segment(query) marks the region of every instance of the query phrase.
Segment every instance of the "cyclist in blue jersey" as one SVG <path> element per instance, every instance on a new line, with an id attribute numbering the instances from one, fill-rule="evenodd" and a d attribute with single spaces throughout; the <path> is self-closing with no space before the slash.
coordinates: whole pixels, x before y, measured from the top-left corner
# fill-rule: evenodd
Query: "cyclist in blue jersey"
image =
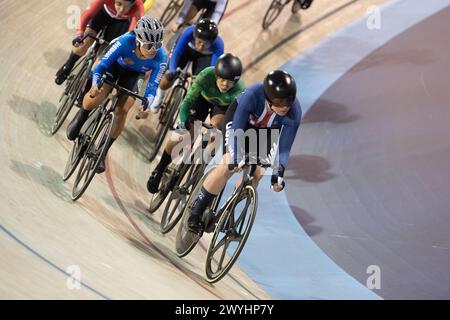
<path id="1" fill-rule="evenodd" d="M 198 196 L 193 203 L 188 221 L 188 227 L 193 233 L 201 234 L 203 230 L 202 214 L 215 198 L 224 188 L 227 182 L 235 172 L 239 172 L 245 163 L 254 163 L 261 164 L 274 163 L 276 158 L 278 165 L 274 169 L 271 181 L 272 189 L 278 193 L 285 188 L 284 172 L 288 162 L 290 151 L 300 125 L 302 111 L 296 95 L 297 90 L 295 82 L 292 76 L 282 70 L 275 70 L 268 74 L 263 83 L 258 83 L 245 90 L 229 107 L 225 116 L 223 132 L 224 138 L 224 154 L 221 162 L 206 178 Z M 255 187 L 264 174 L 264 169 L 259 165 L 255 172 L 255 177 L 253 181 Z M 251 129 L 255 134 L 257 141 L 250 142 L 246 141 L 245 136 L 251 136 Z M 273 130 L 281 133 L 273 135 Z M 275 156 L 274 149 L 279 149 Z"/>
<path id="2" fill-rule="evenodd" d="M 83 105 L 67 128 L 67 136 L 69 140 L 75 140 L 78 136 L 81 128 L 87 119 L 90 111 L 102 104 L 112 90 L 111 86 L 103 83 L 103 76 L 123 87 L 137 93 L 137 84 L 139 77 L 147 72 L 151 71 L 145 94 L 146 99 L 142 103 L 138 116 L 142 119 L 148 118 L 148 107 L 153 101 L 161 78 L 165 70 L 167 57 L 162 45 L 164 29 L 160 21 L 145 15 L 138 21 L 134 30 L 114 40 L 106 50 L 98 65 L 94 68 L 91 87 L 88 94 L 84 95 Z M 135 102 L 134 98 L 127 96 L 122 96 L 119 101 L 118 107 L 115 111 L 117 119 L 113 132 L 112 138 L 107 148 L 108 151 L 112 144 L 119 136 L 123 130 L 128 112 Z M 98 167 L 97 174 L 105 171 L 104 157 Z"/>
<path id="3" fill-rule="evenodd" d="M 155 113 L 159 111 L 159 106 L 165 95 L 166 90 L 170 88 L 175 80 L 177 67 L 184 68 L 190 62 L 192 62 L 192 73 L 195 75 L 199 74 L 205 68 L 211 66 L 215 66 L 217 60 L 224 52 L 224 43 L 222 39 L 218 34 L 217 24 L 213 20 L 207 19 L 201 19 L 197 25 L 190 26 L 184 30 L 177 41 L 170 58 L 169 67 L 161 82 L 157 91 L 157 95 L 153 104 L 151 105 L 150 110 Z"/>

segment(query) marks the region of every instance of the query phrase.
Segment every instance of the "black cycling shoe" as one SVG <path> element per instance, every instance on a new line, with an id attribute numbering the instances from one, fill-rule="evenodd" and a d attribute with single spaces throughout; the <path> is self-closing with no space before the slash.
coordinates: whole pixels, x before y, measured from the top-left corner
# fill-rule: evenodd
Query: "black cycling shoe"
<path id="1" fill-rule="evenodd" d="M 79 94 L 76 100 L 75 105 L 77 108 L 81 108 L 83 103 L 84 96 L 83 94 Z"/>
<path id="2" fill-rule="evenodd" d="M 200 214 L 192 214 L 192 211 L 189 217 L 187 223 L 189 231 L 200 236 L 203 234 L 205 226 L 202 220 L 202 215 Z"/>
<path id="3" fill-rule="evenodd" d="M 311 5 L 313 1 L 314 0 L 306 0 L 302 1 L 301 7 L 303 10 L 307 10 Z"/>
<path id="4" fill-rule="evenodd" d="M 71 70 L 64 64 L 57 72 L 55 78 L 55 83 L 58 85 L 60 85 L 64 83 L 64 82 L 70 74 Z"/>
<path id="5" fill-rule="evenodd" d="M 154 170 L 148 180 L 147 185 L 147 189 L 149 193 L 154 194 L 158 192 L 158 188 L 163 174 L 163 172 L 159 172 L 158 170 Z"/>
<path id="6" fill-rule="evenodd" d="M 85 116 L 85 111 L 82 109 L 80 109 L 75 116 L 68 126 L 67 129 L 66 133 L 67 137 L 70 141 L 74 141 L 79 135 L 81 129 L 86 120 L 89 113 L 87 112 Z"/>
<path id="7" fill-rule="evenodd" d="M 106 154 L 105 157 L 102 158 L 95 170 L 95 171 L 97 174 L 101 174 L 101 173 L 105 172 L 105 164 Z"/>

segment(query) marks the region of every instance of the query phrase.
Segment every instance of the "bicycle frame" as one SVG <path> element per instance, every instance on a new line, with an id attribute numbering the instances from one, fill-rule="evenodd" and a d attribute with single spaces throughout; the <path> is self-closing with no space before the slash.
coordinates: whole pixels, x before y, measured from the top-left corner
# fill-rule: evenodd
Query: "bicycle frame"
<path id="1" fill-rule="evenodd" d="M 223 213 L 224 208 L 229 207 L 230 204 L 229 201 L 233 201 L 231 208 L 231 212 L 235 208 L 238 198 L 236 195 L 239 195 L 246 186 L 251 184 L 257 167 L 260 166 L 264 168 L 270 167 L 270 165 L 252 164 L 246 164 L 243 168 L 243 178 L 239 186 L 233 192 L 223 205 L 218 209 L 224 190 L 222 190 L 219 194 L 214 200 L 209 211 L 207 211 L 206 222 L 205 224 L 206 228 L 212 224 L 210 223 L 215 223 L 219 220 Z"/>

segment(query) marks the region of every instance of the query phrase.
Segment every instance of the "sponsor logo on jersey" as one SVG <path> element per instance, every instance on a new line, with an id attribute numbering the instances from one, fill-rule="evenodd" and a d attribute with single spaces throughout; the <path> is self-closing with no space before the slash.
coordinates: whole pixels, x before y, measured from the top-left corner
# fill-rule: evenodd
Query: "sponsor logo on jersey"
<path id="1" fill-rule="evenodd" d="M 125 58 L 123 59 L 126 64 L 130 65 L 134 65 L 135 63 L 132 59 L 128 58 Z"/>
<path id="2" fill-rule="evenodd" d="M 108 59 L 114 52 L 118 50 L 118 49 L 121 45 L 121 43 L 117 41 L 118 42 L 115 42 L 105 54 L 103 58 L 104 59 Z"/>

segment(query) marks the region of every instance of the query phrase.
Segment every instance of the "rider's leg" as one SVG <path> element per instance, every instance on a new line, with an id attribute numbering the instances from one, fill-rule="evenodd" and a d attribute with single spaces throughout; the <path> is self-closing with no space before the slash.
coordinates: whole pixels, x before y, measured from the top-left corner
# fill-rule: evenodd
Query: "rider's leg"
<path id="1" fill-rule="evenodd" d="M 119 137 L 122 132 L 124 128 L 128 112 L 134 105 L 135 99 L 128 96 L 124 95 L 119 97 L 115 111 L 115 124 L 112 130 L 112 138 L 108 142 L 107 149 L 96 170 L 96 173 L 101 173 L 105 171 L 105 163 L 106 155 L 115 140 Z M 117 84 L 122 87 L 131 91 L 136 92 L 137 88 L 137 83 L 139 78 L 142 74 L 135 72 L 126 70 L 117 65 L 115 68 L 113 66 L 112 73 L 114 79 L 114 73 L 118 75 L 118 79 Z"/>
<path id="2" fill-rule="evenodd" d="M 150 107 L 150 111 L 156 114 L 159 110 L 162 102 L 165 97 L 166 93 L 166 89 L 167 91 L 172 85 L 175 79 L 175 75 L 171 73 L 169 72 L 171 71 L 166 71 L 166 72 L 163 77 L 162 77 L 156 93 L 156 95 L 152 104 Z"/>
<path id="3" fill-rule="evenodd" d="M 123 131 L 126 121 L 129 110 L 132 108 L 135 102 L 135 99 L 128 96 L 121 96 L 118 102 L 118 108 L 116 108 L 115 112 L 116 120 L 116 124 L 113 130 L 113 134 L 112 135 L 113 139 L 117 139 Z"/>
<path id="4" fill-rule="evenodd" d="M 198 196 L 194 201 L 194 203 L 190 211 L 190 216 L 188 221 L 188 225 L 192 232 L 200 233 L 203 228 L 201 219 L 204 211 L 212 202 L 215 196 L 217 196 L 224 188 L 228 180 L 233 176 L 234 171 L 229 171 L 228 164 L 232 162 L 232 157 L 228 151 L 227 137 L 230 133 L 226 131 L 231 128 L 233 117 L 238 104 L 234 101 L 227 109 L 226 113 L 222 121 L 222 125 L 223 156 L 220 164 L 213 169 L 205 180 Z M 218 120 L 221 118 L 217 118 L 213 120 Z"/>
<path id="5" fill-rule="evenodd" d="M 202 221 L 202 215 L 206 208 L 210 206 L 216 196 L 223 190 L 229 179 L 233 176 L 234 172 L 229 170 L 228 165 L 231 161 L 231 157 L 229 153 L 226 153 L 222 158 L 222 160 L 218 166 L 213 169 L 205 180 L 203 185 L 191 208 L 188 220 L 188 226 L 190 230 L 196 233 L 201 233 L 204 227 Z"/>
<path id="6" fill-rule="evenodd" d="M 96 108 L 105 100 L 112 89 L 112 87 L 106 84 L 104 84 L 101 91 L 99 95 L 93 98 L 88 94 L 84 96 L 82 109 L 81 107 L 67 128 L 67 139 L 74 141 L 78 136 L 81 128 L 87 119 L 90 111 Z"/>
<path id="7" fill-rule="evenodd" d="M 158 189 L 162 176 L 165 170 L 172 161 L 172 153 L 175 147 L 183 140 L 183 136 L 181 136 L 176 132 L 171 133 L 169 141 L 165 145 L 164 151 L 160 160 L 153 171 L 147 183 L 147 190 L 151 193 L 156 193 Z M 201 121 L 203 121 L 207 118 L 210 105 L 202 96 L 195 100 L 191 108 L 195 113 L 195 118 Z M 195 139 L 194 134 L 194 128 L 192 125 L 189 129 L 191 140 Z"/>
<path id="8" fill-rule="evenodd" d="M 199 11 L 199 10 L 193 3 L 190 8 L 185 18 L 185 24 L 191 24 L 193 23 L 192 19 L 193 20 Z"/>
<path id="9" fill-rule="evenodd" d="M 59 85 L 63 83 L 66 79 L 75 65 L 78 60 L 85 55 L 87 51 L 94 41 L 92 38 L 88 37 L 77 47 L 73 46 L 71 53 L 68 59 L 57 72 L 55 78 L 55 83 Z M 94 29 L 86 28 L 85 35 L 88 34 L 95 36 L 98 34 Z"/>
<path id="10" fill-rule="evenodd" d="M 132 98 L 127 96 L 123 96 L 119 98 L 117 107 L 115 113 L 116 119 L 112 134 L 112 138 L 107 142 L 106 151 L 104 155 L 96 169 L 96 173 L 103 173 L 105 170 L 105 160 L 108 152 L 112 145 L 117 139 L 123 131 L 126 121 L 128 112 L 133 106 L 136 101 Z"/>

